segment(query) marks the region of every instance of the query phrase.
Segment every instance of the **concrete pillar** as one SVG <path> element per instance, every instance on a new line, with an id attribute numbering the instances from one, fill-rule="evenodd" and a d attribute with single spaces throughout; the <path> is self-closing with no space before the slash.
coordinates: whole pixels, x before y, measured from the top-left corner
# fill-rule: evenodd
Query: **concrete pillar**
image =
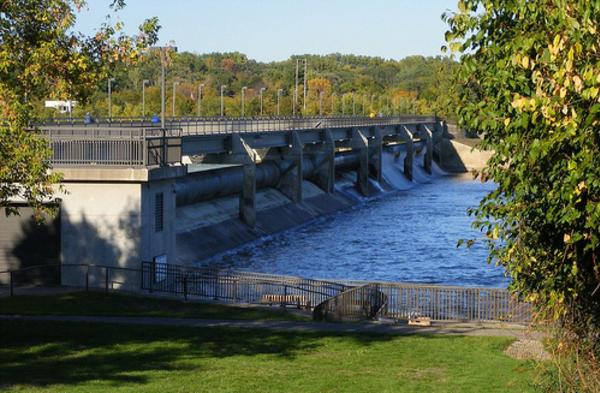
<path id="1" fill-rule="evenodd" d="M 256 210 L 255 206 L 256 198 L 256 154 L 253 149 L 248 146 L 239 134 L 233 134 L 231 138 L 231 155 L 230 159 L 235 162 L 243 165 L 243 183 L 239 201 L 239 211 L 240 219 L 249 226 L 254 227 L 256 220 Z"/>
<path id="2" fill-rule="evenodd" d="M 425 139 L 426 143 L 426 148 L 424 158 L 424 169 L 428 174 L 432 174 L 432 170 L 433 148 L 433 134 L 429 127 L 425 125 L 421 132 Z"/>
<path id="3" fill-rule="evenodd" d="M 357 129 L 353 129 L 352 139 L 351 143 L 353 151 L 359 154 L 359 166 L 357 170 L 357 180 L 356 185 L 358 190 L 362 195 L 367 196 L 369 195 L 368 186 L 369 164 L 369 150 L 368 141 L 361 131 Z"/>
<path id="4" fill-rule="evenodd" d="M 300 203 L 303 199 L 302 189 L 303 173 L 303 144 L 297 132 L 293 131 L 291 134 L 291 146 L 288 151 L 284 154 L 284 160 L 292 162 L 291 164 L 282 175 L 278 188 L 283 193 L 295 203 Z"/>
<path id="5" fill-rule="evenodd" d="M 371 175 L 376 181 L 380 182 L 382 178 L 382 163 L 383 141 L 383 131 L 379 128 L 375 128 L 375 137 L 369 141 L 369 146 Z"/>
<path id="6" fill-rule="evenodd" d="M 398 130 L 399 135 L 405 144 L 406 150 L 406 154 L 404 160 L 404 174 L 408 180 L 413 180 L 413 171 L 412 173 L 413 165 L 413 157 L 414 153 L 413 142 L 413 136 L 409 129 L 405 126 L 401 125 Z"/>
<path id="7" fill-rule="evenodd" d="M 323 129 L 322 140 L 324 141 L 318 145 L 310 147 L 309 152 L 314 156 L 315 168 L 315 173 L 313 180 L 322 190 L 330 194 L 334 192 L 335 174 L 335 142 L 329 129 Z"/>

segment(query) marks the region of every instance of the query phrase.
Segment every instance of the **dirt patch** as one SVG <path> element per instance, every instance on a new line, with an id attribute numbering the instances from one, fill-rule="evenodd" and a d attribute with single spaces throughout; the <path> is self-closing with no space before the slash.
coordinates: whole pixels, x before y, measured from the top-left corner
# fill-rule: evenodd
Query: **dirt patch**
<path id="1" fill-rule="evenodd" d="M 528 339 L 520 339 L 511 344 L 504 352 L 507 355 L 515 359 L 522 360 L 532 360 L 541 361 L 550 360 L 550 354 L 545 350 L 543 345 L 540 341 L 536 340 Z"/>

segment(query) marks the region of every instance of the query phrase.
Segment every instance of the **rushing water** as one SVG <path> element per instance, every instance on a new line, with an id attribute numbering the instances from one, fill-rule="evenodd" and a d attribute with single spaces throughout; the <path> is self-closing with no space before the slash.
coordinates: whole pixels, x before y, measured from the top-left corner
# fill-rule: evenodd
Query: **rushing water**
<path id="1" fill-rule="evenodd" d="M 477 205 L 479 201 L 494 186 L 462 177 L 443 176 L 435 178 L 429 183 L 416 185 L 409 190 L 401 191 L 284 233 L 258 242 L 212 260 L 210 263 L 260 272 L 291 275 L 314 278 L 401 281 L 457 285 L 505 287 L 508 281 L 501 268 L 486 264 L 486 250 L 483 244 L 476 244 L 471 248 L 457 247 L 457 241 L 462 238 L 482 237 L 479 232 L 471 228 L 472 218 L 467 215 L 466 209 Z"/>

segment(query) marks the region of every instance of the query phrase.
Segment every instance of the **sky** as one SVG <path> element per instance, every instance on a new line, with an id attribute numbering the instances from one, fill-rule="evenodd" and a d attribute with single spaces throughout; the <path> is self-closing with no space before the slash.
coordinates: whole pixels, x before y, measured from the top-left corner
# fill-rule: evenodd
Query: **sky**
<path id="1" fill-rule="evenodd" d="M 249 58 L 264 62 L 285 60 L 294 54 L 323 54 L 336 53 L 375 56 L 397 60 L 412 55 L 436 56 L 441 54 L 440 48 L 444 43 L 445 24 L 441 19 L 442 12 L 456 10 L 457 0 L 127 0 L 127 7 L 111 18 L 113 22 L 119 20 L 125 23 L 129 34 L 135 33 L 137 26 L 147 17 L 158 16 L 162 28 L 159 34 L 161 45 L 173 40 L 180 51 L 201 53 L 237 51 L 246 54 Z M 88 0 L 87 8 L 80 12 L 75 29 L 91 35 L 103 21 L 108 13 L 110 0 Z"/>

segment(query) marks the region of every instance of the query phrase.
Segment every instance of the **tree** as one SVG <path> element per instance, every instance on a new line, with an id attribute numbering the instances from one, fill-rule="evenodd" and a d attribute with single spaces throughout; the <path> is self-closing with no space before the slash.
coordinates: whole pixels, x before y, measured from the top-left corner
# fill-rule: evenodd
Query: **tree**
<path id="1" fill-rule="evenodd" d="M 450 27 L 446 37 L 451 50 L 461 53 L 459 116 L 463 126 L 485 135 L 481 146 L 494 152 L 481 176 L 496 182 L 497 188 L 483 199 L 475 211 L 476 225 L 486 231 L 491 260 L 506 267 L 512 279 L 511 288 L 539 307 L 540 317 L 558 327 L 555 349 L 559 360 L 570 354 L 578 363 L 558 362 L 564 378 L 570 385 L 557 388 L 578 391 L 596 391 L 600 385 L 600 186 L 600 62 L 599 41 L 600 2 L 585 0 L 532 0 L 526 1 L 464 0 L 458 2 L 459 11 L 445 16 Z"/>
<path id="2" fill-rule="evenodd" d="M 47 141 L 29 127 L 33 108 L 32 101 L 43 97 L 84 101 L 95 88 L 99 80 L 104 79 L 116 65 L 135 61 L 140 55 L 140 51 L 156 41 L 159 27 L 157 18 L 148 19 L 141 25 L 139 34 L 133 38 L 122 34 L 122 24 L 104 23 L 93 38 L 72 32 L 77 11 L 86 4 L 83 0 L 0 0 L 0 109 L 3 122 L 0 126 L 0 207 L 5 207 L 8 214 L 17 212 L 10 204 L 11 200 L 22 199 L 34 207 L 38 213 L 52 206 L 56 201 L 53 185 L 59 180 L 59 175 L 50 172 L 49 158 L 51 153 Z M 124 0 L 112 0 L 110 7 L 115 12 L 124 7 Z"/>

